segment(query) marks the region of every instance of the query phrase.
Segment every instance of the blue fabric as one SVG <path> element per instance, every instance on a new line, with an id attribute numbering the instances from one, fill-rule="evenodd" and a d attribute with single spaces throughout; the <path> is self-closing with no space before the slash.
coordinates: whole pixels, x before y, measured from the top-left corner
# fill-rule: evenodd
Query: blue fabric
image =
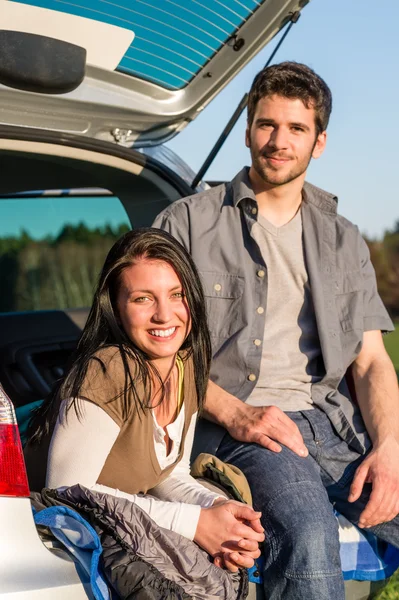
<path id="1" fill-rule="evenodd" d="M 399 549 L 379 539 L 371 533 L 361 530 L 352 524 L 336 511 L 336 515 L 339 523 L 340 553 L 344 578 L 346 580 L 354 579 L 355 580 L 378 581 L 383 580 L 391 576 L 399 567 Z"/>
<path id="2" fill-rule="evenodd" d="M 48 527 L 56 538 L 64 545 L 74 558 L 76 562 L 80 567 L 78 571 L 83 582 L 90 582 L 93 593 L 96 600 L 110 600 L 110 596 L 108 586 L 101 572 L 99 561 L 102 550 L 100 540 L 96 532 L 87 521 L 82 518 L 77 512 L 67 507 L 61 506 L 54 506 L 38 511 L 33 510 L 36 525 L 40 525 Z"/>

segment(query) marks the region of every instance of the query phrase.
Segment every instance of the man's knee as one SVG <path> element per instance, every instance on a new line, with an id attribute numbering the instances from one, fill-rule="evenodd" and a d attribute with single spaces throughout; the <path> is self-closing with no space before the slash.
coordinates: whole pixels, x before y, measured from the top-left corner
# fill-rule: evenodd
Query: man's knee
<path id="1" fill-rule="evenodd" d="M 309 482 L 298 482 L 294 484 L 283 486 L 280 491 L 264 510 L 263 521 L 267 540 L 265 544 L 266 562 L 270 565 L 277 565 L 284 577 L 291 579 L 301 579 L 322 578 L 341 575 L 341 569 L 339 553 L 338 525 L 324 489 L 316 487 Z"/>

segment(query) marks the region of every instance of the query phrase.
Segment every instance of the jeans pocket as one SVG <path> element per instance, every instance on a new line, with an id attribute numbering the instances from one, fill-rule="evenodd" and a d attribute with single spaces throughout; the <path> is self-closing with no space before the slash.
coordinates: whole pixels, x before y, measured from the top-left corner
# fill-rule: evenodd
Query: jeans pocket
<path id="1" fill-rule="evenodd" d="M 320 423 L 319 409 L 315 408 L 315 409 L 307 411 L 301 411 L 301 413 L 308 425 L 308 429 L 311 433 L 312 441 L 316 447 L 320 445 L 325 440 L 326 436 L 323 430 L 323 423 Z M 305 435 L 307 433 L 305 429 Z"/>

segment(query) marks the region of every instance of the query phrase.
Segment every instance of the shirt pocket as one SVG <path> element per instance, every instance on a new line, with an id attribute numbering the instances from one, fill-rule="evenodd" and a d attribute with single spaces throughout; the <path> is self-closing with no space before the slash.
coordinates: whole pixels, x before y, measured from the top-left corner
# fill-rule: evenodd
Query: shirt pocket
<path id="1" fill-rule="evenodd" d="M 200 271 L 206 303 L 208 323 L 210 332 L 212 338 L 227 339 L 243 327 L 243 314 L 242 297 L 244 289 L 244 278 L 240 276 L 212 271 Z"/>
<path id="2" fill-rule="evenodd" d="M 336 303 L 338 315 L 343 332 L 348 332 L 356 330 L 363 330 L 363 276 L 359 269 L 354 271 L 338 271 L 336 285 Z"/>

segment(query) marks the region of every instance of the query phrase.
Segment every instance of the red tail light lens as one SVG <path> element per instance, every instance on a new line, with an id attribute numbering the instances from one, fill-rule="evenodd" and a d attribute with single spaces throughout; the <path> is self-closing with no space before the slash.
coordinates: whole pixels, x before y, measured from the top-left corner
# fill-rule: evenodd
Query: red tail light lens
<path id="1" fill-rule="evenodd" d="M 14 408 L 11 401 L 6 394 L 0 385 L 0 495 L 5 496 L 13 496 L 24 497 L 29 496 L 29 488 L 20 437 L 16 421 Z"/>

